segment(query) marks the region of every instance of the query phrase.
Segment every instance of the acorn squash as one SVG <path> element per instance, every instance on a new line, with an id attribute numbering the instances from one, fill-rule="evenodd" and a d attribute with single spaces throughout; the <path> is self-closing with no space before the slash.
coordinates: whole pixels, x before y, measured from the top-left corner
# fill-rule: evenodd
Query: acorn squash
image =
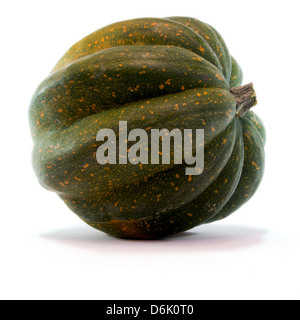
<path id="1" fill-rule="evenodd" d="M 262 121 L 249 109 L 256 104 L 256 97 L 252 84 L 242 86 L 242 71 L 236 60 L 231 56 L 223 39 L 213 27 L 196 19 L 184 17 L 161 18 L 145 18 L 119 22 L 100 29 L 80 41 L 67 51 L 48 76 L 37 89 L 32 99 L 29 114 L 31 130 L 34 142 L 33 167 L 41 185 L 58 194 L 68 207 L 90 226 L 117 237 L 140 239 L 155 239 L 188 230 L 198 225 L 219 220 L 228 216 L 248 201 L 256 191 L 263 177 L 265 133 Z M 151 129 L 204 129 L 204 171 L 198 175 L 185 175 L 185 164 L 130 164 L 99 164 L 96 158 L 98 148 L 101 144 L 97 139 L 97 134 L 102 127 L 117 131 L 120 121 L 127 121 L 129 129 L 141 128 L 150 133 Z"/>

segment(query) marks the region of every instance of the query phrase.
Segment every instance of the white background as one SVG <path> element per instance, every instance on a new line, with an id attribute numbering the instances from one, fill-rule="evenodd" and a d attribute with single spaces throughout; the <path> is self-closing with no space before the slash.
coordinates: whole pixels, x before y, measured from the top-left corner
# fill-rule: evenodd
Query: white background
<path id="1" fill-rule="evenodd" d="M 0 110 L 1 120 L 0 183 L 1 187 L 0 256 L 0 299 L 193 299 L 300 299 L 300 278 L 299 139 L 300 117 L 299 16 L 298 1 L 182 1 L 88 1 L 65 0 L 53 1 L 1 1 L 1 19 Z M 255 111 L 264 121 L 268 136 L 266 150 L 267 160 L 264 180 L 255 197 L 241 209 L 225 221 L 196 228 L 184 234 L 154 242 L 117 240 L 88 227 L 72 213 L 57 196 L 40 187 L 31 168 L 31 153 L 32 145 L 27 116 L 29 103 L 36 88 L 68 48 L 83 37 L 108 24 L 121 20 L 142 17 L 164 17 L 173 15 L 192 16 L 211 24 L 222 34 L 231 52 L 242 66 L 246 82 L 254 81 L 259 101 Z"/>

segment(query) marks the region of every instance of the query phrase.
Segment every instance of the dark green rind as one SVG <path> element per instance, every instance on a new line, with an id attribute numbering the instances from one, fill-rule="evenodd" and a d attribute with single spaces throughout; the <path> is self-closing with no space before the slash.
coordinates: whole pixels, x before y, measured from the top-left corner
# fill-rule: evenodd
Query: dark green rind
<path id="1" fill-rule="evenodd" d="M 217 172 L 217 177 L 212 177 L 216 180 L 195 199 L 187 205 L 179 209 L 179 212 L 184 219 L 188 219 L 187 214 L 192 212 L 192 216 L 190 218 L 190 224 L 196 226 L 204 223 L 216 215 L 225 205 L 230 198 L 231 198 L 235 191 L 242 173 L 243 163 L 241 160 L 244 156 L 244 146 L 242 134 L 242 128 L 239 121 L 235 119 L 236 123 L 236 136 L 234 148 L 230 157 L 227 162 L 226 166 L 221 173 Z"/>
<path id="2" fill-rule="evenodd" d="M 214 139 L 228 126 L 235 116 L 235 101 L 233 97 L 228 91 L 221 89 L 190 89 L 177 94 L 154 98 L 125 105 L 121 108 L 116 109 L 97 114 L 79 121 L 73 126 L 66 130 L 54 131 L 36 142 L 34 150 L 34 167 L 41 184 L 51 190 L 68 195 L 79 196 L 94 194 L 98 192 L 110 190 L 110 188 L 116 189 L 128 184 L 128 181 L 134 182 L 146 179 L 158 172 L 166 170 L 174 165 L 172 160 L 171 165 L 133 165 L 129 163 L 125 166 L 120 164 L 110 165 L 98 165 L 95 156 L 96 152 L 101 143 L 96 141 L 97 132 L 103 128 L 113 129 L 118 138 L 119 126 L 119 121 L 128 121 L 128 132 L 132 129 L 138 128 L 146 130 L 149 136 L 151 128 L 159 129 L 166 128 L 170 130 L 177 128 L 182 129 L 205 129 L 205 145 L 209 144 Z"/>
<path id="3" fill-rule="evenodd" d="M 108 193 L 99 195 L 99 198 L 89 201 L 86 199 L 74 199 L 63 197 L 70 209 L 76 213 L 85 221 L 94 227 L 100 230 L 105 229 L 107 233 L 125 238 L 140 238 L 142 234 L 144 238 L 159 238 L 165 235 L 184 231 L 200 224 L 202 214 L 198 206 L 194 206 L 194 199 L 201 198 L 201 193 L 215 181 L 226 165 L 232 154 L 236 139 L 236 121 L 234 120 L 211 144 L 206 147 L 205 171 L 199 176 L 186 176 L 184 170 L 184 166 L 176 166 L 171 170 L 160 173 L 151 178 L 136 184 L 129 184 L 128 190 L 122 189 Z"/>
<path id="4" fill-rule="evenodd" d="M 247 117 L 244 118 L 244 120 L 251 123 L 256 129 L 260 135 L 263 142 L 264 147 L 265 146 L 267 137 L 266 136 L 266 132 L 265 127 L 262 120 L 261 120 L 259 116 L 252 111 L 251 110 L 247 112 Z"/>
<path id="5" fill-rule="evenodd" d="M 242 70 L 240 66 L 234 57 L 232 57 L 232 70 L 230 82 L 230 86 L 231 88 L 236 87 L 238 87 L 242 85 L 243 78 L 243 74 Z"/>
<path id="6" fill-rule="evenodd" d="M 232 69 L 232 59 L 231 61 L 230 57 L 232 58 L 230 54 L 229 50 L 223 38 L 220 34 L 215 28 L 210 25 L 209 26 L 213 31 L 216 36 L 219 40 L 221 44 L 226 56 L 229 62 L 230 60 L 231 64 L 231 68 L 229 69 Z"/>
<path id="7" fill-rule="evenodd" d="M 185 48 L 197 54 L 216 66 L 220 70 L 222 70 L 219 60 L 214 52 L 203 38 L 191 29 L 177 22 L 165 19 L 153 18 L 143 18 L 119 22 L 103 28 L 91 34 L 74 45 L 60 60 L 53 70 L 53 72 L 67 65 L 80 58 L 107 48 L 122 46 L 128 46 L 132 45 L 136 46 L 155 45 L 164 45 L 175 46 Z"/>
<path id="8" fill-rule="evenodd" d="M 187 26 L 193 30 L 203 38 L 213 50 L 217 56 L 220 62 L 225 79 L 230 83 L 231 71 L 231 56 L 226 45 L 224 41 L 219 34 L 217 35 L 214 29 L 207 24 L 197 19 L 189 17 L 170 17 L 169 19 L 183 24 Z"/>
<path id="9" fill-rule="evenodd" d="M 264 142 L 261 135 L 253 122 L 253 116 L 249 112 L 240 119 L 243 127 L 243 133 L 245 152 L 243 168 L 243 171 L 236 190 L 234 194 L 219 213 L 211 219 L 206 222 L 209 223 L 226 218 L 242 206 L 252 198 L 259 186 L 262 180 L 264 172 L 265 161 L 264 146 Z"/>
<path id="10" fill-rule="evenodd" d="M 205 87 L 218 88 L 229 90 L 229 87 L 219 70 L 210 63 L 188 50 L 177 47 L 160 46 L 156 47 L 150 46 L 130 47 L 120 47 L 104 50 L 100 52 L 78 60 L 70 65 L 50 75 L 38 88 L 31 102 L 30 110 L 31 128 L 35 140 L 46 131 L 70 127 L 77 121 L 108 109 L 116 108 L 129 102 L 155 97 L 178 92 L 193 88 L 201 88 Z"/>

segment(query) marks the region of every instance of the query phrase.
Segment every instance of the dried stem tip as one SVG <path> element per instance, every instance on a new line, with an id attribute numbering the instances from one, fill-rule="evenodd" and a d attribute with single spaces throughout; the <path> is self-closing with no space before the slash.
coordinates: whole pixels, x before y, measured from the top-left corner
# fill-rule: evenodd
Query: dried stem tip
<path id="1" fill-rule="evenodd" d="M 253 83 L 249 83 L 249 84 L 243 86 L 231 88 L 230 93 L 235 97 L 237 105 L 236 110 L 236 116 L 239 118 L 243 117 L 249 110 L 257 104 L 257 99 L 255 91 L 253 87 Z"/>

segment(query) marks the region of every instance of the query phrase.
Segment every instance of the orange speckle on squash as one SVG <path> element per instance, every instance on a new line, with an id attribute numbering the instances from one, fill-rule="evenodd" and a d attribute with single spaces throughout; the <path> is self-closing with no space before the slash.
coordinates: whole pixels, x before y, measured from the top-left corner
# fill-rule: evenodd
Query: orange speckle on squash
<path id="1" fill-rule="evenodd" d="M 200 45 L 199 49 L 202 53 L 205 52 L 205 49 L 201 46 Z"/>
<path id="2" fill-rule="evenodd" d="M 252 162 L 253 167 L 254 166 L 256 170 L 259 170 L 259 166 L 257 165 L 258 164 L 253 161 Z"/>

